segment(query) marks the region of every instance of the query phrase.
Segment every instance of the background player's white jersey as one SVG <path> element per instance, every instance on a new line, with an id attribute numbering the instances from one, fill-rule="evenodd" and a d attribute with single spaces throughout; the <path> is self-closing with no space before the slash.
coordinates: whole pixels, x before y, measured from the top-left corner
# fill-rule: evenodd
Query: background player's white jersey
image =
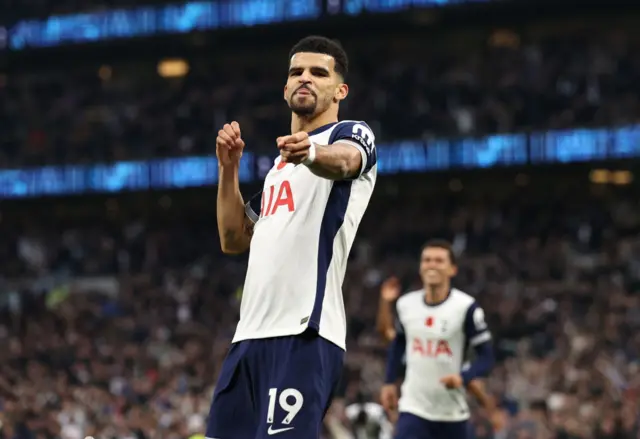
<path id="1" fill-rule="evenodd" d="M 318 145 L 329 145 L 338 141 L 348 143 L 359 149 L 362 156 L 362 168 L 359 176 L 352 180 L 333 181 L 316 176 L 306 166 L 281 163 L 279 156 L 265 179 L 262 194 L 247 203 L 247 215 L 256 222 L 252 241 L 240 312 L 240 318 L 233 341 L 300 334 L 310 327 L 318 331 L 320 336 L 345 349 L 346 321 L 342 292 L 342 287 L 348 256 L 357 230 L 369 202 L 375 184 L 377 168 L 374 135 L 364 122 L 343 121 L 322 127 L 309 133 L 311 140 Z"/>
<path id="2" fill-rule="evenodd" d="M 461 421 L 469 418 L 469 410 L 464 389 L 449 390 L 438 380 L 447 375 L 461 373 L 468 347 L 489 341 L 491 337 L 486 325 L 483 311 L 471 296 L 457 289 L 452 289 L 446 300 L 436 305 L 426 304 L 423 290 L 408 293 L 400 298 L 397 303 L 397 310 L 400 327 L 406 338 L 406 370 L 399 403 L 399 410 L 433 421 Z"/>

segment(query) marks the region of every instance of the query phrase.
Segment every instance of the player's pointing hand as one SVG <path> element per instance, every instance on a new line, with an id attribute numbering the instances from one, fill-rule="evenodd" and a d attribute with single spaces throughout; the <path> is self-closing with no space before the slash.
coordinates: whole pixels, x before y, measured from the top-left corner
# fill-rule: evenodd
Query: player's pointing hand
<path id="1" fill-rule="evenodd" d="M 218 135 L 216 139 L 216 155 L 221 166 L 231 166 L 236 165 L 239 163 L 245 144 L 241 137 L 240 125 L 235 120 L 230 124 L 225 124 L 222 129 L 218 131 Z"/>
<path id="2" fill-rule="evenodd" d="M 277 138 L 277 145 L 280 151 L 281 159 L 283 162 L 297 164 L 302 163 L 308 156 L 311 143 L 308 133 L 304 132 L 299 132 L 294 134 L 280 137 Z"/>

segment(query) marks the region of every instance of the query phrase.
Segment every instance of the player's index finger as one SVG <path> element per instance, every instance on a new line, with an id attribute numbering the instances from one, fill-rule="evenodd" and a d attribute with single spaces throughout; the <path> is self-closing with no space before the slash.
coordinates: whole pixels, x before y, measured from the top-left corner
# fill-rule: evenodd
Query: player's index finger
<path id="1" fill-rule="evenodd" d="M 233 128 L 232 128 L 230 124 L 225 124 L 223 128 L 223 131 L 228 135 L 230 139 L 233 139 L 237 137 L 237 135 Z"/>
<path id="2" fill-rule="evenodd" d="M 290 143 L 286 145 L 287 150 L 293 153 L 298 152 L 309 149 L 309 145 L 305 143 L 307 142 L 301 141 L 303 142 Z"/>
<path id="3" fill-rule="evenodd" d="M 231 124 L 231 127 L 235 133 L 239 136 L 241 135 L 241 132 L 239 124 L 237 121 L 233 121 Z"/>
<path id="4" fill-rule="evenodd" d="M 231 143 L 233 142 L 232 138 L 229 134 L 229 133 L 224 130 L 220 130 L 218 133 L 218 138 L 223 141 L 226 142 Z"/>

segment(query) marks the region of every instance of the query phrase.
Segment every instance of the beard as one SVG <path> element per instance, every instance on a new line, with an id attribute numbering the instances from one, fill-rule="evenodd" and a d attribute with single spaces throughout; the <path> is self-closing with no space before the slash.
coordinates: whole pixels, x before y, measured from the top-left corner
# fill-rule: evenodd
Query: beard
<path id="1" fill-rule="evenodd" d="M 317 104 L 317 100 L 311 100 L 303 102 L 297 101 L 294 97 L 289 103 L 289 107 L 293 113 L 299 116 L 312 116 L 316 112 Z"/>
<path id="2" fill-rule="evenodd" d="M 288 101 L 288 105 L 292 112 L 299 116 L 305 117 L 311 116 L 315 113 L 318 106 L 318 99 L 316 93 L 310 92 L 312 94 L 307 96 L 302 97 L 300 96 L 296 96 L 296 91 Z"/>

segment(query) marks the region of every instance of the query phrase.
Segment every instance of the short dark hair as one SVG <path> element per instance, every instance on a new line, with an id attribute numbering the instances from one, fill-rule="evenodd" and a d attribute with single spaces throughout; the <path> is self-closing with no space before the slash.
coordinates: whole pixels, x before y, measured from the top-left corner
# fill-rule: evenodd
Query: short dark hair
<path id="1" fill-rule="evenodd" d="M 335 71 L 345 79 L 348 73 L 348 57 L 345 51 L 339 41 L 330 39 L 322 36 L 307 36 L 296 43 L 291 50 L 289 54 L 289 59 L 291 59 L 296 53 L 307 52 L 325 54 L 333 57 L 335 61 Z"/>
<path id="2" fill-rule="evenodd" d="M 453 249 L 452 243 L 447 240 L 443 239 L 431 239 L 424 244 L 422 248 L 421 252 L 428 248 L 438 248 L 445 249 L 448 253 L 451 262 L 454 267 L 457 263 L 457 258 Z"/>

